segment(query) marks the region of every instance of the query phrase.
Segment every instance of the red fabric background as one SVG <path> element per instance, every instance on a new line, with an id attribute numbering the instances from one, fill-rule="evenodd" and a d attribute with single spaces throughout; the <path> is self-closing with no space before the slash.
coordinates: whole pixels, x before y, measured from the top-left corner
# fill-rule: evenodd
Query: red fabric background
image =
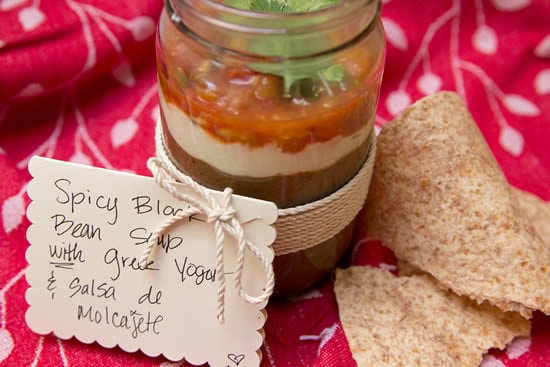
<path id="1" fill-rule="evenodd" d="M 28 284 L 24 280 L 27 220 L 24 211 L 29 202 L 25 189 L 30 177 L 26 169 L 28 159 L 35 154 L 147 175 L 145 161 L 153 152 L 153 129 L 158 110 L 154 57 L 154 26 L 162 7 L 161 0 L 139 0 L 124 2 L 101 0 L 0 0 L 0 171 L 3 177 L 0 186 L 0 366 L 184 366 L 159 358 L 151 359 L 139 353 L 127 354 L 118 349 L 105 350 L 98 346 L 34 335 L 25 325 L 24 315 L 27 305 L 23 297 Z M 550 48 L 550 2 L 546 0 L 417 0 L 386 0 L 382 15 L 388 39 L 387 62 L 381 99 L 377 115 L 377 127 L 382 126 L 408 103 L 440 89 L 457 91 L 462 94 L 511 184 L 550 200 Z M 301 298 L 269 305 L 263 366 L 355 366 L 340 324 L 331 281 Z M 505 351 L 492 351 L 483 362 L 484 367 L 550 366 L 550 318 L 536 313 L 531 337 L 517 340 Z M 352 263 L 391 267 L 395 261 L 392 254 L 358 228 Z"/>

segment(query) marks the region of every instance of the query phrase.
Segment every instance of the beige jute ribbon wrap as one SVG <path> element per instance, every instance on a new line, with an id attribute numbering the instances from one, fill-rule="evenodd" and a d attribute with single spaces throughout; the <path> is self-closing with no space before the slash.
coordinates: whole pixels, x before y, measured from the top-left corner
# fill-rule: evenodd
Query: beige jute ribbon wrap
<path id="1" fill-rule="evenodd" d="M 217 311 L 217 319 L 223 324 L 225 305 L 225 281 L 223 251 L 225 233 L 231 236 L 237 241 L 237 261 L 235 271 L 235 286 L 238 293 L 245 302 L 257 304 L 267 301 L 273 292 L 275 279 L 271 263 L 255 246 L 246 239 L 241 224 L 235 217 L 236 212 L 231 203 L 232 191 L 229 187 L 224 190 L 224 198 L 222 206 L 213 198 L 209 191 L 178 169 L 172 161 L 164 143 L 161 124 L 157 123 L 155 137 L 156 157 L 149 159 L 148 166 L 157 184 L 176 198 L 189 204 L 189 208 L 166 221 L 154 231 L 140 260 L 141 265 L 149 260 L 158 238 L 171 226 L 193 215 L 202 214 L 206 215 L 208 223 L 213 223 L 216 236 L 216 272 L 218 276 Z M 373 170 L 376 151 L 376 135 L 371 133 L 367 158 L 360 170 L 346 185 L 327 197 L 307 204 L 278 210 L 278 218 L 275 224 L 277 237 L 272 246 L 276 256 L 288 254 L 308 249 L 330 239 L 351 222 L 362 208 L 367 195 Z M 262 294 L 255 296 L 247 295 L 242 286 L 245 250 L 249 250 L 262 264 L 267 278 Z M 178 191 L 175 183 L 185 185 L 198 195 L 199 200 Z"/>

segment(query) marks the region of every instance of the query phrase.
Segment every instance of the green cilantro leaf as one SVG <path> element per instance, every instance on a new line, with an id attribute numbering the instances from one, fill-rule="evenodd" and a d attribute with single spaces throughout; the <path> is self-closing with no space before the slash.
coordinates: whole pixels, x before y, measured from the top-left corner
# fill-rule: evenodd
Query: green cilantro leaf
<path id="1" fill-rule="evenodd" d="M 325 80 L 330 81 L 340 82 L 341 81 L 345 78 L 345 69 L 342 65 L 338 64 L 327 67 L 320 72 L 322 76 Z"/>
<path id="2" fill-rule="evenodd" d="M 225 0 L 225 4 L 229 5 L 229 6 L 245 10 L 249 10 L 257 12 L 270 12 L 291 13 L 310 12 L 334 5 L 340 0 Z"/>
<path id="3" fill-rule="evenodd" d="M 277 75 L 283 78 L 284 82 L 285 91 L 289 92 L 292 85 L 300 80 L 315 77 L 320 70 L 324 70 L 330 67 L 331 60 L 327 57 L 323 57 L 309 60 L 289 61 L 275 64 L 263 63 L 254 63 L 250 65 L 253 69 L 262 73 Z"/>
<path id="4" fill-rule="evenodd" d="M 295 12 L 309 12 L 317 10 L 337 4 L 339 0 L 282 0 L 278 1 L 283 1 L 287 3 Z"/>
<path id="5" fill-rule="evenodd" d="M 284 1 L 278 0 L 252 0 L 250 6 L 249 10 L 257 12 L 266 12 L 266 13 L 270 12 L 291 13 L 295 11 Z"/>
<path id="6" fill-rule="evenodd" d="M 327 81 L 342 81 L 346 75 L 343 65 L 333 65 L 330 57 L 319 57 L 315 59 L 285 61 L 276 64 L 262 63 L 253 63 L 249 66 L 258 72 L 281 76 L 284 81 L 285 91 L 289 93 L 293 84 L 302 80 L 321 77 Z M 258 12 L 299 13 L 314 11 L 337 4 L 341 0 L 225 0 L 225 4 L 236 8 Z M 264 37 L 261 42 L 255 42 L 250 45 L 250 51 L 262 55 L 281 56 L 290 58 L 296 55 L 302 54 L 311 48 L 318 49 L 318 44 L 312 44 L 308 37 L 299 38 L 295 36 L 278 35 L 269 38 Z"/>
<path id="7" fill-rule="evenodd" d="M 239 9 L 245 9 L 243 10 L 250 9 L 251 3 L 251 1 L 249 0 L 225 0 L 224 3 L 225 4 L 231 7 Z"/>

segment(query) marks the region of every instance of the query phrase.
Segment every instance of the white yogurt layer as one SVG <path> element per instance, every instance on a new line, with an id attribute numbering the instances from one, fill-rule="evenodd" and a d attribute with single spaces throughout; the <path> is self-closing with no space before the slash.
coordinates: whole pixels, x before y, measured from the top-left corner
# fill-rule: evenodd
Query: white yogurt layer
<path id="1" fill-rule="evenodd" d="M 259 147 L 251 147 L 238 143 L 224 143 L 211 137 L 200 126 L 193 124 L 189 117 L 175 105 L 166 102 L 161 95 L 161 104 L 169 131 L 177 143 L 190 155 L 228 174 L 236 176 L 261 177 L 268 177 L 276 175 L 287 175 L 322 170 L 332 165 L 343 157 L 359 147 L 367 138 L 370 132 L 366 126 L 350 136 L 337 136 L 326 142 L 309 144 L 299 152 L 291 153 L 283 152 L 276 144 L 270 144 Z"/>

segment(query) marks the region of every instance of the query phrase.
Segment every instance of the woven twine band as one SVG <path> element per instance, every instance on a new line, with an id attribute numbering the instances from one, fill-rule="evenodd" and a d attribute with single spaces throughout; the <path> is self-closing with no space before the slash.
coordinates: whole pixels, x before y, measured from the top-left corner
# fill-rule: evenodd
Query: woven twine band
<path id="1" fill-rule="evenodd" d="M 332 194 L 322 199 L 303 205 L 291 208 L 279 209 L 279 215 L 275 225 L 277 232 L 277 238 L 273 246 L 276 255 L 289 254 L 310 248 L 330 239 L 352 222 L 363 206 L 367 195 L 373 171 L 376 152 L 376 137 L 373 131 L 370 135 L 367 159 L 357 174 L 344 186 Z"/>
<path id="2" fill-rule="evenodd" d="M 277 235 L 276 240 L 272 246 L 276 256 L 288 254 L 308 249 L 332 238 L 352 222 L 363 206 L 367 195 L 373 171 L 376 152 L 376 137 L 373 131 L 370 136 L 367 158 L 360 170 L 346 185 L 330 195 L 322 199 L 302 205 L 278 210 L 278 218 L 275 224 Z M 157 158 L 171 174 L 185 175 L 175 165 L 171 159 L 164 142 L 160 120 L 157 124 L 155 137 Z"/>

